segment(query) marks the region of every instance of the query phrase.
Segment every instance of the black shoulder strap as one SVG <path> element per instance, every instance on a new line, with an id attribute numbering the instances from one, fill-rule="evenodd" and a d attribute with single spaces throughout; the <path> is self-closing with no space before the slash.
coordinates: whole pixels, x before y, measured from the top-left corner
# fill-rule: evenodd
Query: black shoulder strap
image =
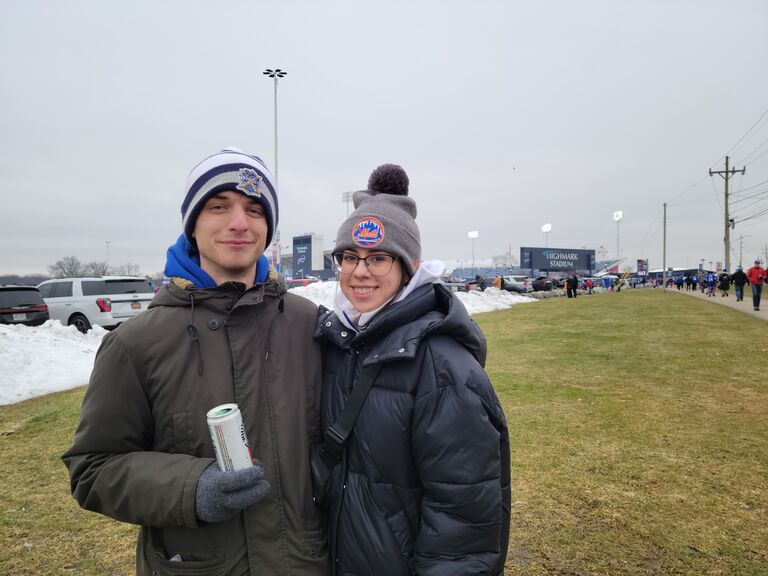
<path id="1" fill-rule="evenodd" d="M 324 434 L 325 448 L 334 458 L 339 459 L 346 441 L 354 427 L 358 416 L 368 394 L 381 369 L 381 364 L 376 364 L 360 368 L 360 377 L 343 411 L 335 423 L 327 428 Z"/>

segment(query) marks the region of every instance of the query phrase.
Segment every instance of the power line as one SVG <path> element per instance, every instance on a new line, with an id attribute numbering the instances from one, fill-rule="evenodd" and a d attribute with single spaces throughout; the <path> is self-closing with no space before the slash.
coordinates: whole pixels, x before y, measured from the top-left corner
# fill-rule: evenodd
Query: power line
<path id="1" fill-rule="evenodd" d="M 768 154 L 768 150 L 766 150 L 766 151 L 756 158 L 755 158 L 743 165 L 746 166 L 752 164 L 767 154 Z"/>
<path id="2" fill-rule="evenodd" d="M 768 194 L 768 189 L 765 190 L 760 192 L 758 192 L 752 195 L 741 198 L 737 200 L 732 201 L 731 204 L 737 204 L 737 203 L 752 199 L 763 195 Z"/>
<path id="3" fill-rule="evenodd" d="M 768 139 L 766 139 L 751 152 L 745 156 L 742 160 L 739 160 L 739 163 L 742 163 L 747 162 L 750 157 L 754 154 L 761 148 L 767 144 L 768 144 Z"/>
<path id="4" fill-rule="evenodd" d="M 768 214 L 768 208 L 766 208 L 758 212 L 747 217 L 743 218 L 737 222 L 744 222 L 758 217 L 763 215 Z"/>
<path id="5" fill-rule="evenodd" d="M 763 181 L 746 188 L 740 188 L 738 192 L 734 193 L 734 195 L 739 193 L 744 192 L 757 187 L 763 184 L 768 183 L 768 179 Z"/>
<path id="6" fill-rule="evenodd" d="M 766 199 L 764 198 L 755 200 L 750 204 L 743 206 L 741 206 L 739 210 L 732 215 L 736 222 L 740 221 L 736 218 L 746 211 L 750 209 L 760 205 L 764 203 Z"/>
<path id="7" fill-rule="evenodd" d="M 761 115 L 758 119 L 736 143 L 731 148 L 726 154 L 727 155 L 731 154 L 734 150 L 750 133 L 761 120 L 768 115 L 768 109 L 766 109 Z"/>

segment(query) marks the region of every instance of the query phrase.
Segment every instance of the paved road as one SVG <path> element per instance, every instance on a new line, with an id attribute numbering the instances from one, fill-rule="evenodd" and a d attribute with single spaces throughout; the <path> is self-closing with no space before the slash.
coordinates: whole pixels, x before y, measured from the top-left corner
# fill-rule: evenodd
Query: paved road
<path id="1" fill-rule="evenodd" d="M 727 306 L 753 316 L 764 320 L 768 320 L 768 292 L 768 286 L 764 286 L 762 293 L 760 310 L 756 312 L 753 308 L 751 286 L 745 286 L 744 293 L 744 301 L 740 302 L 736 302 L 735 290 L 732 286 L 728 297 L 722 297 L 719 293 L 712 297 L 702 294 L 700 290 L 692 291 L 681 290 L 680 293 L 684 294 L 718 304 Z M 667 290 L 671 292 L 679 292 L 674 288 Z"/>

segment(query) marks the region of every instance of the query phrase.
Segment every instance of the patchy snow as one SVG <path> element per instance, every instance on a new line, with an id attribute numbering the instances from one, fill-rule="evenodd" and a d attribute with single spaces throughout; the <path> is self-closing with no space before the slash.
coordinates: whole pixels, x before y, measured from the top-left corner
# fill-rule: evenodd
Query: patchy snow
<path id="1" fill-rule="evenodd" d="M 63 326 L 57 321 L 49 321 L 38 327 L 30 327 L 19 325 L 0 325 L 0 405 L 15 403 L 30 398 L 68 389 L 87 384 L 97 350 L 106 331 L 97 325 L 86 334 L 79 333 L 73 326 Z M 467 309 L 470 315 L 507 308 L 516 304 L 534 302 L 534 299 L 503 291 L 490 287 L 485 292 L 455 293 Z M 314 283 L 304 287 L 293 288 L 291 292 L 332 309 L 337 281 Z"/>

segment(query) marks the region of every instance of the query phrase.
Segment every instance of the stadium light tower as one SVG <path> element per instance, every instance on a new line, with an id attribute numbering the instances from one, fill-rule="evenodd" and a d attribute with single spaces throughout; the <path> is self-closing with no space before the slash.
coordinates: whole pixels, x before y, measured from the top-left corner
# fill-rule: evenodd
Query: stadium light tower
<path id="1" fill-rule="evenodd" d="M 545 247 L 548 248 L 548 233 L 551 232 L 552 228 L 552 224 L 550 223 L 546 223 L 541 227 L 541 231 L 545 234 Z"/>
<path id="2" fill-rule="evenodd" d="M 277 96 L 278 80 L 286 76 L 287 72 L 278 68 L 274 69 L 266 69 L 262 73 L 274 80 L 274 168 L 275 188 L 279 191 L 278 168 L 278 100 Z M 279 228 L 275 232 L 275 236 L 273 240 L 272 249 L 272 264 L 276 266 L 279 270 L 280 267 L 278 262 L 280 250 L 280 233 Z"/>
<path id="3" fill-rule="evenodd" d="M 615 211 L 613 214 L 613 218 L 616 223 L 617 227 L 617 260 L 621 259 L 620 258 L 620 254 L 619 233 L 619 227 L 620 223 L 623 218 L 623 211 Z"/>
<path id="4" fill-rule="evenodd" d="M 473 278 L 476 274 L 475 263 L 475 241 L 478 236 L 478 231 L 469 231 L 467 235 L 472 241 L 472 267 L 473 273 L 472 271 Z"/>
<path id="5" fill-rule="evenodd" d="M 349 204 L 353 199 L 354 192 L 352 191 L 345 191 L 347 192 L 342 192 L 342 202 L 346 203 L 347 209 L 347 216 L 349 216 Z"/>

